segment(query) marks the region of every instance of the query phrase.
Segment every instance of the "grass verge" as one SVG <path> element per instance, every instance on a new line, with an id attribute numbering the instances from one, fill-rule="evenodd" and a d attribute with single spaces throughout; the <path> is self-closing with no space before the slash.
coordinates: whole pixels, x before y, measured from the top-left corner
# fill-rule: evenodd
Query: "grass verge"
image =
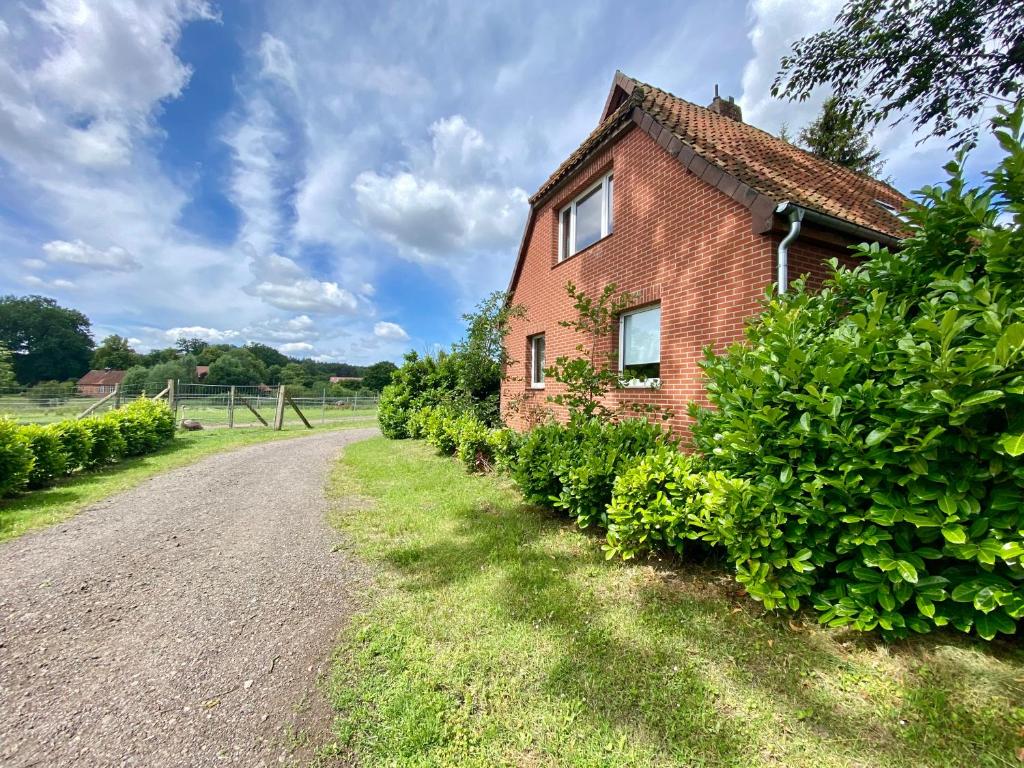
<path id="1" fill-rule="evenodd" d="M 97 471 L 80 473 L 67 478 L 52 487 L 30 492 L 12 499 L 0 500 L 0 541 L 16 537 L 32 529 L 49 525 L 66 519 L 90 504 L 136 485 L 155 474 L 191 463 L 207 455 L 259 442 L 305 436 L 313 433 L 300 425 L 288 425 L 280 432 L 262 428 L 228 430 L 224 429 L 179 433 L 171 444 L 153 454 L 125 460 Z M 315 431 L 334 429 L 374 426 L 376 421 L 356 421 L 317 427 Z"/>
<path id="2" fill-rule="evenodd" d="M 385 572 L 374 607 L 354 621 L 339 650 L 329 690 L 337 713 L 335 744 L 324 745 L 323 754 L 351 753 L 363 765 L 419 766 L 1014 766 L 1024 745 L 1024 649 L 1008 643 L 985 645 L 947 634 L 887 645 L 875 638 L 821 628 L 798 617 L 765 615 L 723 571 L 693 566 L 605 562 L 599 541 L 543 512 L 523 505 L 513 488 L 499 479 L 467 476 L 456 462 L 434 456 L 424 444 L 376 439 L 349 446 L 331 482 L 337 495 L 367 497 L 366 505 L 345 504 L 334 518 L 359 554 L 383 566 Z"/>

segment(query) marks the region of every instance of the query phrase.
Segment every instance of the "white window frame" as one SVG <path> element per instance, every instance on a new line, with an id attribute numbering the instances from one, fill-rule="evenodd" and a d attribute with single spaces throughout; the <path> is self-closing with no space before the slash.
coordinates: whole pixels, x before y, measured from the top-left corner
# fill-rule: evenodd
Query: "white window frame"
<path id="1" fill-rule="evenodd" d="M 625 368 L 624 364 L 625 346 L 625 319 L 629 316 L 661 308 L 660 303 L 643 306 L 623 312 L 619 315 L 618 361 L 620 374 Z M 661 376 L 644 379 L 619 379 L 619 386 L 625 388 L 661 388 Z M 661 354 L 661 325 L 659 316 L 659 357 L 658 361 L 660 374 Z"/>
<path id="2" fill-rule="evenodd" d="M 543 341 L 546 355 L 546 339 L 544 333 L 535 334 L 530 337 L 530 385 L 531 389 L 545 389 L 545 380 L 543 367 L 539 372 L 541 378 L 537 379 L 537 344 L 538 340 Z"/>
<path id="3" fill-rule="evenodd" d="M 558 263 L 564 261 L 578 252 L 575 248 L 576 232 L 576 208 L 578 201 L 587 196 L 598 188 L 602 188 L 601 201 L 601 235 L 597 242 L 614 232 L 614 214 L 613 210 L 614 196 L 613 172 L 609 172 L 584 190 L 570 203 L 558 211 Z M 564 232 L 566 211 L 571 211 L 569 219 L 569 233 Z M 566 245 L 570 251 L 566 254 Z"/>

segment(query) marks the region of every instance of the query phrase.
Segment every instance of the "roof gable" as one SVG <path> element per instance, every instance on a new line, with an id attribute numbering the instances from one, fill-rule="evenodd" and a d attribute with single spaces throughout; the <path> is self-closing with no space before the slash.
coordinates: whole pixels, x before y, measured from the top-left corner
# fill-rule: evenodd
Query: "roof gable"
<path id="1" fill-rule="evenodd" d="M 751 210 L 753 231 L 768 232 L 772 227 L 776 210 L 788 203 L 812 210 L 830 219 L 848 223 L 865 236 L 894 243 L 906 235 L 906 228 L 895 212 L 905 207 L 909 200 L 891 186 L 814 155 L 760 129 L 682 99 L 616 71 L 598 126 L 530 197 L 531 208 L 509 290 L 515 287 L 537 211 L 542 203 L 601 147 L 625 128 L 637 125 L 691 172 Z"/>
<path id="2" fill-rule="evenodd" d="M 889 208 L 902 209 L 908 200 L 891 186 L 814 155 L 749 124 L 738 121 L 616 72 L 599 125 L 538 190 L 531 198 L 531 203 L 537 202 L 550 192 L 591 154 L 621 123 L 631 118 L 673 155 L 682 155 L 689 165 L 694 155 L 769 200 L 774 206 L 790 202 L 851 223 L 896 240 L 905 234 L 903 223 Z"/>

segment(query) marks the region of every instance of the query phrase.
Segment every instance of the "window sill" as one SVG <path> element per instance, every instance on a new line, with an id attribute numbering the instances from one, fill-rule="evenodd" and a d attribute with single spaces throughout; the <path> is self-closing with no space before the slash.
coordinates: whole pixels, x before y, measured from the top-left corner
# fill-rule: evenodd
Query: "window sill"
<path id="1" fill-rule="evenodd" d="M 619 380 L 619 387 L 623 389 L 655 389 L 660 388 L 661 382 L 660 378 L 650 378 L 642 380 L 637 379 Z"/>
<path id="2" fill-rule="evenodd" d="M 545 385 L 543 384 L 530 384 L 528 388 L 531 390 L 543 390 L 545 389 Z"/>
<path id="3" fill-rule="evenodd" d="M 576 252 L 559 261 L 558 261 L 556 255 L 556 262 L 552 269 L 556 268 L 561 265 L 566 263 L 579 256 L 585 254 L 589 251 L 612 237 L 616 233 L 613 231 L 583 249 Z"/>

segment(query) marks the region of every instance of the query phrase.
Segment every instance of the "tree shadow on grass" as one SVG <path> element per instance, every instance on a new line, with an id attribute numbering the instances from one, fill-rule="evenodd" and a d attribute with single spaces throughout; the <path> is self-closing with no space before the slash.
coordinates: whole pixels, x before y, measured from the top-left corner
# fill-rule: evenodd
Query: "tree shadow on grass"
<path id="1" fill-rule="evenodd" d="M 503 625 L 525 632 L 536 644 L 535 663 L 544 670 L 541 695 L 564 700 L 565 707 L 581 707 L 588 726 L 612 741 L 608 764 L 615 764 L 616 738 L 631 735 L 627 748 L 643 733 L 642 744 L 653 745 L 658 759 L 699 760 L 706 764 L 745 764 L 753 737 L 741 718 L 732 717 L 714 690 L 694 667 L 677 658 L 674 670 L 670 653 L 658 642 L 647 640 L 637 645 L 602 618 L 608 596 L 597 595 L 587 584 L 593 569 L 610 567 L 587 545 L 579 550 L 579 536 L 547 511 L 527 507 L 499 508 L 470 505 L 451 511 L 457 522 L 443 539 L 426 545 L 408 545 L 392 550 L 384 559 L 403 575 L 399 588 L 426 601 L 440 590 L 476 589 L 484 582 L 489 602 L 480 618 L 498 632 Z M 554 655 L 538 650 L 551 644 L 560 649 Z M 569 532 L 574 546 L 566 547 Z"/>
<path id="2" fill-rule="evenodd" d="M 547 511 L 514 504 L 494 506 L 470 502 L 448 511 L 454 522 L 442 540 L 392 549 L 385 560 L 403 574 L 401 589 L 424 597 L 437 590 L 487 588 L 490 621 L 530 628 L 538 640 L 556 638 L 558 651 L 536 658 L 546 674 L 545 693 L 584 703 L 585 710 L 616 733 L 642 735 L 646 743 L 658 745 L 659 759 L 729 766 L 777 760 L 784 745 L 813 750 L 815 745 L 830 744 L 832 762 L 901 766 L 909 756 L 917 764 L 955 764 L 971 754 L 979 765 L 1004 765 L 1012 756 L 1013 733 L 1002 702 L 979 696 L 977 676 L 991 674 L 993 658 L 1006 660 L 989 693 L 1008 695 L 1022 666 L 1020 649 L 983 650 L 969 640 L 940 635 L 887 645 L 872 637 L 806 627 L 802 618 L 759 616 L 756 604 L 739 597 L 729 574 L 712 569 L 656 570 L 649 566 L 605 563 L 596 541 L 580 538 L 570 524 Z M 629 588 L 611 594 L 600 572 L 618 568 Z M 977 669 L 964 666 L 964 658 L 975 658 Z M 900 676 L 895 680 L 885 671 L 896 668 Z"/>
<path id="3" fill-rule="evenodd" d="M 1014 757 L 1013 701 L 1023 701 L 1024 651 L 1012 641 L 988 644 L 947 631 L 896 642 L 886 642 L 876 635 L 818 627 L 815 615 L 767 614 L 754 602 L 718 582 L 731 579 L 726 572 L 690 567 L 681 570 L 649 569 L 639 594 L 643 619 L 650 632 L 671 632 L 687 616 L 686 632 L 704 647 L 713 647 L 726 663 L 719 665 L 733 686 L 748 691 L 755 698 L 770 698 L 776 708 L 790 713 L 826 742 L 846 745 L 847 755 L 870 764 L 959 765 L 969 757 L 973 765 L 1008 765 Z M 703 616 L 703 621 L 692 621 L 695 606 Z"/>

